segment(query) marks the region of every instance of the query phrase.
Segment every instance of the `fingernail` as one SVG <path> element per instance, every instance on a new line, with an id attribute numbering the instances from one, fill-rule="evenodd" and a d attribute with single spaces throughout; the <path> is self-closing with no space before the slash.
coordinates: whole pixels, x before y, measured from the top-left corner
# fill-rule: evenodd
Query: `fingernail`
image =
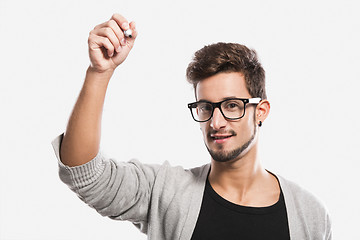
<path id="1" fill-rule="evenodd" d="M 116 53 L 117 51 L 119 53 L 121 50 L 121 46 L 120 46 L 116 49 Z"/>
<path id="2" fill-rule="evenodd" d="M 125 45 L 126 43 L 126 39 L 124 38 L 122 39 L 120 40 L 122 41 L 120 41 L 122 45 Z"/>
<path id="3" fill-rule="evenodd" d="M 122 24 L 122 28 L 125 30 L 127 30 L 129 28 L 129 24 L 126 22 Z"/>

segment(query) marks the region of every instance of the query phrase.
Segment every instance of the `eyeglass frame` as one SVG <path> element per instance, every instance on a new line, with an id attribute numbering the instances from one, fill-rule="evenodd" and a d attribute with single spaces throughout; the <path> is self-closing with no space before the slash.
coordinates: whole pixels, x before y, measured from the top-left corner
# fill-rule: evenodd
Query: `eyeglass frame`
<path id="1" fill-rule="evenodd" d="M 188 104 L 188 107 L 191 113 L 193 119 L 197 122 L 206 122 L 210 120 L 213 116 L 213 114 L 216 108 L 220 108 L 219 109 L 223 117 L 228 120 L 237 120 L 242 118 L 245 116 L 246 108 L 246 104 L 258 104 L 260 103 L 262 99 L 258 97 L 256 98 L 227 98 L 221 101 L 217 102 L 214 103 L 206 100 L 202 100 Z M 221 104 L 226 101 L 230 101 L 228 100 L 239 100 L 243 102 L 244 104 L 244 110 L 242 116 L 241 116 L 237 118 L 230 118 L 226 117 L 221 108 Z M 202 103 L 204 103 L 202 102 L 211 104 L 212 108 L 212 111 L 210 116 L 207 120 L 199 121 L 201 120 L 196 120 L 193 113 L 192 108 L 197 108 L 192 106 L 195 104 Z"/>

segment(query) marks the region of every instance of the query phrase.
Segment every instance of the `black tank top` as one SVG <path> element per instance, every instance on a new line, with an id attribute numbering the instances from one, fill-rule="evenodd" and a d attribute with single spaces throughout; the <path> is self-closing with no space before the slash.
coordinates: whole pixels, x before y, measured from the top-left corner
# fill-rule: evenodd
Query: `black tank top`
<path id="1" fill-rule="evenodd" d="M 191 240 L 237 240 L 241 239 L 250 240 L 289 240 L 290 238 L 286 208 L 283 194 L 281 188 L 279 200 L 273 205 L 266 207 L 250 207 L 238 205 L 226 200 L 216 193 L 211 186 L 207 179 L 202 203 L 199 215 Z"/>

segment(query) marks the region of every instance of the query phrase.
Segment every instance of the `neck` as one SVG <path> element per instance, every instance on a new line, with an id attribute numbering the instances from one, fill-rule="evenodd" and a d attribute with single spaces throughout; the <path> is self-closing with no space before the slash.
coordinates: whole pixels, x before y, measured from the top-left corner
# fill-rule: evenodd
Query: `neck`
<path id="1" fill-rule="evenodd" d="M 209 181 L 213 189 L 221 196 L 231 202 L 246 206 L 258 206 L 256 207 L 268 206 L 274 203 L 278 200 L 280 189 L 278 184 L 276 178 L 269 173 L 262 167 L 258 158 L 257 148 L 258 144 L 256 142 L 247 153 L 232 161 L 226 162 L 217 162 L 212 159 L 211 166 L 211 170 L 209 176 Z"/>
<path id="2" fill-rule="evenodd" d="M 231 161 L 227 162 L 218 162 L 212 159 L 211 166 L 211 170 L 209 176 L 209 180 L 212 185 L 218 186 L 224 189 L 235 188 L 242 191 L 246 191 L 248 189 L 262 176 L 267 174 L 266 170 L 262 167 L 258 157 L 257 147 L 258 145 L 256 142 L 249 151 L 245 155 Z"/>

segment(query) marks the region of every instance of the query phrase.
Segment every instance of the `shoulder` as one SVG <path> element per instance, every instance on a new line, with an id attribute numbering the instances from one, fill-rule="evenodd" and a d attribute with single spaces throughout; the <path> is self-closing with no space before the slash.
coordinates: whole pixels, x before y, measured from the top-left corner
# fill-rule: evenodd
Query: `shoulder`
<path id="1" fill-rule="evenodd" d="M 169 162 L 165 161 L 160 167 L 160 168 L 157 175 L 158 178 L 163 178 L 167 180 L 165 181 L 183 181 L 181 182 L 195 181 L 199 179 L 206 178 L 208 172 L 210 167 L 210 164 L 206 164 L 201 166 L 188 169 L 185 169 L 181 166 L 171 166 Z"/>
<path id="2" fill-rule="evenodd" d="M 141 173 L 141 175 L 148 175 L 153 176 L 154 184 L 155 189 L 159 187 L 159 190 L 163 191 L 168 188 L 175 190 L 185 188 L 190 188 L 194 187 L 198 184 L 202 184 L 206 179 L 210 166 L 210 164 L 206 164 L 202 166 L 186 169 L 181 166 L 172 166 L 167 160 L 161 164 L 150 164 L 144 163 L 136 159 L 133 159 L 126 163 L 117 163 L 123 165 L 133 165 L 132 169 L 133 168 L 137 169 L 137 174 Z"/>
<path id="3" fill-rule="evenodd" d="M 318 198 L 312 193 L 304 188 L 298 184 L 281 176 L 277 175 L 278 178 L 283 192 L 286 197 L 290 200 L 294 201 L 298 204 L 304 205 L 308 205 L 308 207 L 320 208 L 325 211 L 326 210 L 324 205 L 319 198 Z"/>
<path id="4" fill-rule="evenodd" d="M 302 228 L 303 230 L 312 236 L 321 236 L 321 239 L 331 239 L 331 220 L 328 211 L 326 207 L 321 200 L 312 193 L 307 190 L 298 184 L 283 177 L 277 175 L 284 197 L 289 220 L 289 225 L 293 232 L 300 232 Z"/>

